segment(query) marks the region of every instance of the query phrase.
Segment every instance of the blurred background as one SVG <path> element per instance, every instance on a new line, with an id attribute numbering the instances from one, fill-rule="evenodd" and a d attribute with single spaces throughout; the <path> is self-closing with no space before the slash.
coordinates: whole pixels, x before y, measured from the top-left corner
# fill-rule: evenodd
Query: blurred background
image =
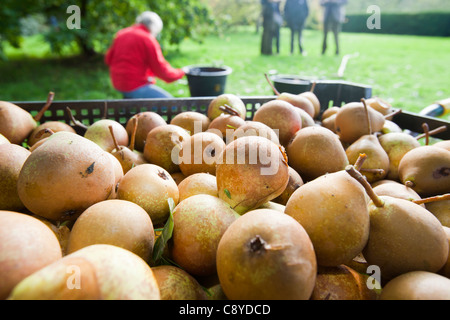
<path id="1" fill-rule="evenodd" d="M 203 64 L 217 66 L 228 65 L 233 71 L 227 80 L 226 92 L 244 96 L 273 95 L 272 91 L 263 74 L 286 74 L 315 79 L 339 79 L 371 86 L 373 95 L 381 97 L 397 108 L 418 112 L 433 102 L 450 97 L 450 2 L 446 0 L 349 0 L 345 8 L 345 18 L 340 36 L 340 53 L 335 55 L 332 35 L 328 36 L 328 51 L 322 55 L 323 25 L 323 9 L 317 0 L 309 0 L 309 13 L 303 33 L 303 55 L 296 50 L 290 53 L 290 31 L 284 22 L 280 32 L 280 53 L 261 54 L 262 25 L 261 0 L 140 0 L 122 1 L 74 0 L 70 1 L 54 0 L 2 0 L 0 11 L 0 100 L 13 101 L 44 101 L 49 91 L 54 91 L 56 100 L 120 99 L 121 95 L 113 89 L 103 57 L 118 30 L 134 23 L 136 17 L 141 11 L 150 10 L 157 12 L 165 22 L 160 41 L 166 59 L 175 67 Z M 171 84 L 158 81 L 159 85 L 176 97 L 190 97 L 186 78 Z M 71 4 L 80 7 L 80 29 L 69 29 L 67 23 L 71 14 L 66 11 Z M 372 13 L 366 10 L 372 5 L 379 6 L 381 29 L 368 29 L 367 22 Z M 346 64 L 344 74 L 337 74 L 345 56 L 351 57 Z M 280 6 L 282 10 L 286 0 L 282 0 Z"/>

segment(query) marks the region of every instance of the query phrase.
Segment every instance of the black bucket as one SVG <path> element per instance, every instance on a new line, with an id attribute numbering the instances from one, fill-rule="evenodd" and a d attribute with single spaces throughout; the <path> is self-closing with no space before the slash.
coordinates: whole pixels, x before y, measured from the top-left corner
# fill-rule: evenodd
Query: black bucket
<path id="1" fill-rule="evenodd" d="M 188 82 L 190 93 L 192 97 L 211 96 L 217 96 L 223 94 L 225 91 L 227 76 L 232 73 L 232 69 L 228 67 L 217 67 L 197 66 L 190 67 L 186 74 Z"/>
<path id="2" fill-rule="evenodd" d="M 298 94 L 303 92 L 310 91 L 312 83 L 310 80 L 296 76 L 286 75 L 277 75 L 271 77 L 275 88 L 281 93 L 284 92 Z"/>

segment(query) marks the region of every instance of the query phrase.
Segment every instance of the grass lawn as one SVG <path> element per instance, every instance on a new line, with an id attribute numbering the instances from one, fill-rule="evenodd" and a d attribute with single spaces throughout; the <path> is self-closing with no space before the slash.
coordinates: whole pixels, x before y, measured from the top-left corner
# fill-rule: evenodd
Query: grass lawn
<path id="1" fill-rule="evenodd" d="M 207 37 L 201 45 L 189 40 L 183 42 L 179 48 L 167 47 L 166 58 L 176 67 L 199 64 L 218 65 L 229 65 L 234 71 L 228 78 L 226 92 L 244 96 L 270 95 L 272 92 L 264 77 L 264 73 L 293 74 L 320 79 L 337 79 L 336 74 L 344 55 L 358 53 L 358 56 L 349 60 L 343 80 L 371 85 L 373 89 L 373 95 L 380 96 L 393 104 L 397 108 L 417 112 L 437 100 L 450 97 L 450 38 L 341 33 L 341 55 L 334 56 L 334 44 L 330 34 L 328 52 L 324 55 L 320 54 L 322 35 L 319 31 L 305 30 L 303 42 L 307 55 L 302 57 L 297 51 L 292 56 L 289 52 L 289 29 L 283 29 L 281 36 L 281 51 L 279 55 L 263 56 L 259 54 L 261 34 L 257 34 L 252 28 L 244 28 L 221 37 Z M 58 58 L 51 55 L 49 48 L 38 35 L 25 40 L 23 49 L 19 50 L 7 47 L 6 52 L 10 58 L 8 62 L 0 62 L 0 100 L 18 101 L 29 100 L 45 100 L 49 90 L 55 91 L 55 100 L 117 99 L 122 97 L 111 86 L 107 69 L 101 56 L 89 61 L 73 57 Z M 172 84 L 158 83 L 176 97 L 189 97 L 189 91 L 186 78 Z M 443 118 L 450 121 L 450 113 Z"/>

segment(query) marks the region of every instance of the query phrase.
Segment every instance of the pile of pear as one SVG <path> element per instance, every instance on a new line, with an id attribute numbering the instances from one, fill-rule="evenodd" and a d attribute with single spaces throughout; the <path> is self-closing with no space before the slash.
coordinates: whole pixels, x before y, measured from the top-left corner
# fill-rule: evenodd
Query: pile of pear
<path id="1" fill-rule="evenodd" d="M 450 299 L 450 142 L 433 138 L 425 123 L 423 135 L 413 136 L 391 121 L 397 110 L 380 98 L 355 101 L 321 112 L 320 101 L 312 90 L 301 94 L 279 93 L 252 113 L 237 95 L 223 94 L 211 100 L 206 113 L 185 110 L 168 121 L 155 112 L 145 111 L 135 114 L 124 125 L 108 118 L 106 107 L 103 118 L 91 124 L 80 121 L 66 108 L 72 123 L 39 121 L 44 111 L 51 107 L 53 92 L 39 114 L 33 118 L 27 111 L 9 102 L 0 102 L 0 299 L 54 299 L 237 300 L 423 300 Z"/>

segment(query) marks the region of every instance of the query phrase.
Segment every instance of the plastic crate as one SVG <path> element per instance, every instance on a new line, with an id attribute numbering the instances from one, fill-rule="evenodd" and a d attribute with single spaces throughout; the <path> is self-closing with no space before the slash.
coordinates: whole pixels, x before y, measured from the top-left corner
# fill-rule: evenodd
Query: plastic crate
<path id="1" fill-rule="evenodd" d="M 132 115 L 144 111 L 152 111 L 158 113 L 168 122 L 176 115 L 185 111 L 195 111 L 206 114 L 208 106 L 214 97 L 199 97 L 189 98 L 160 99 L 105 100 L 98 100 L 54 101 L 42 118 L 40 122 L 51 121 L 61 121 L 73 125 L 65 108 L 70 108 L 75 118 L 87 125 L 91 124 L 100 119 L 104 118 L 105 108 L 107 112 L 106 118 L 115 120 L 124 125 Z M 402 129 L 406 129 L 416 133 L 423 133 L 422 124 L 427 123 L 430 130 L 443 126 L 447 126 L 447 130 L 433 137 L 446 140 L 450 138 L 450 123 L 441 119 L 423 116 L 404 111 L 394 116 L 393 121 L 399 125 Z M 350 85 L 345 83 L 340 86 L 334 84 L 334 88 L 327 91 L 323 88 L 316 93 L 322 105 L 322 111 L 333 105 L 341 105 L 349 102 L 358 101 L 362 98 L 370 98 L 372 91 L 362 86 L 359 91 L 353 87 L 351 97 L 341 93 Z M 274 96 L 254 96 L 250 97 L 240 97 L 247 106 L 247 120 L 252 119 L 255 112 L 261 105 L 276 98 Z M 46 101 L 27 101 L 25 102 L 13 102 L 34 115 L 41 109 Z M 332 90 L 336 90 L 334 95 L 330 94 Z"/>

